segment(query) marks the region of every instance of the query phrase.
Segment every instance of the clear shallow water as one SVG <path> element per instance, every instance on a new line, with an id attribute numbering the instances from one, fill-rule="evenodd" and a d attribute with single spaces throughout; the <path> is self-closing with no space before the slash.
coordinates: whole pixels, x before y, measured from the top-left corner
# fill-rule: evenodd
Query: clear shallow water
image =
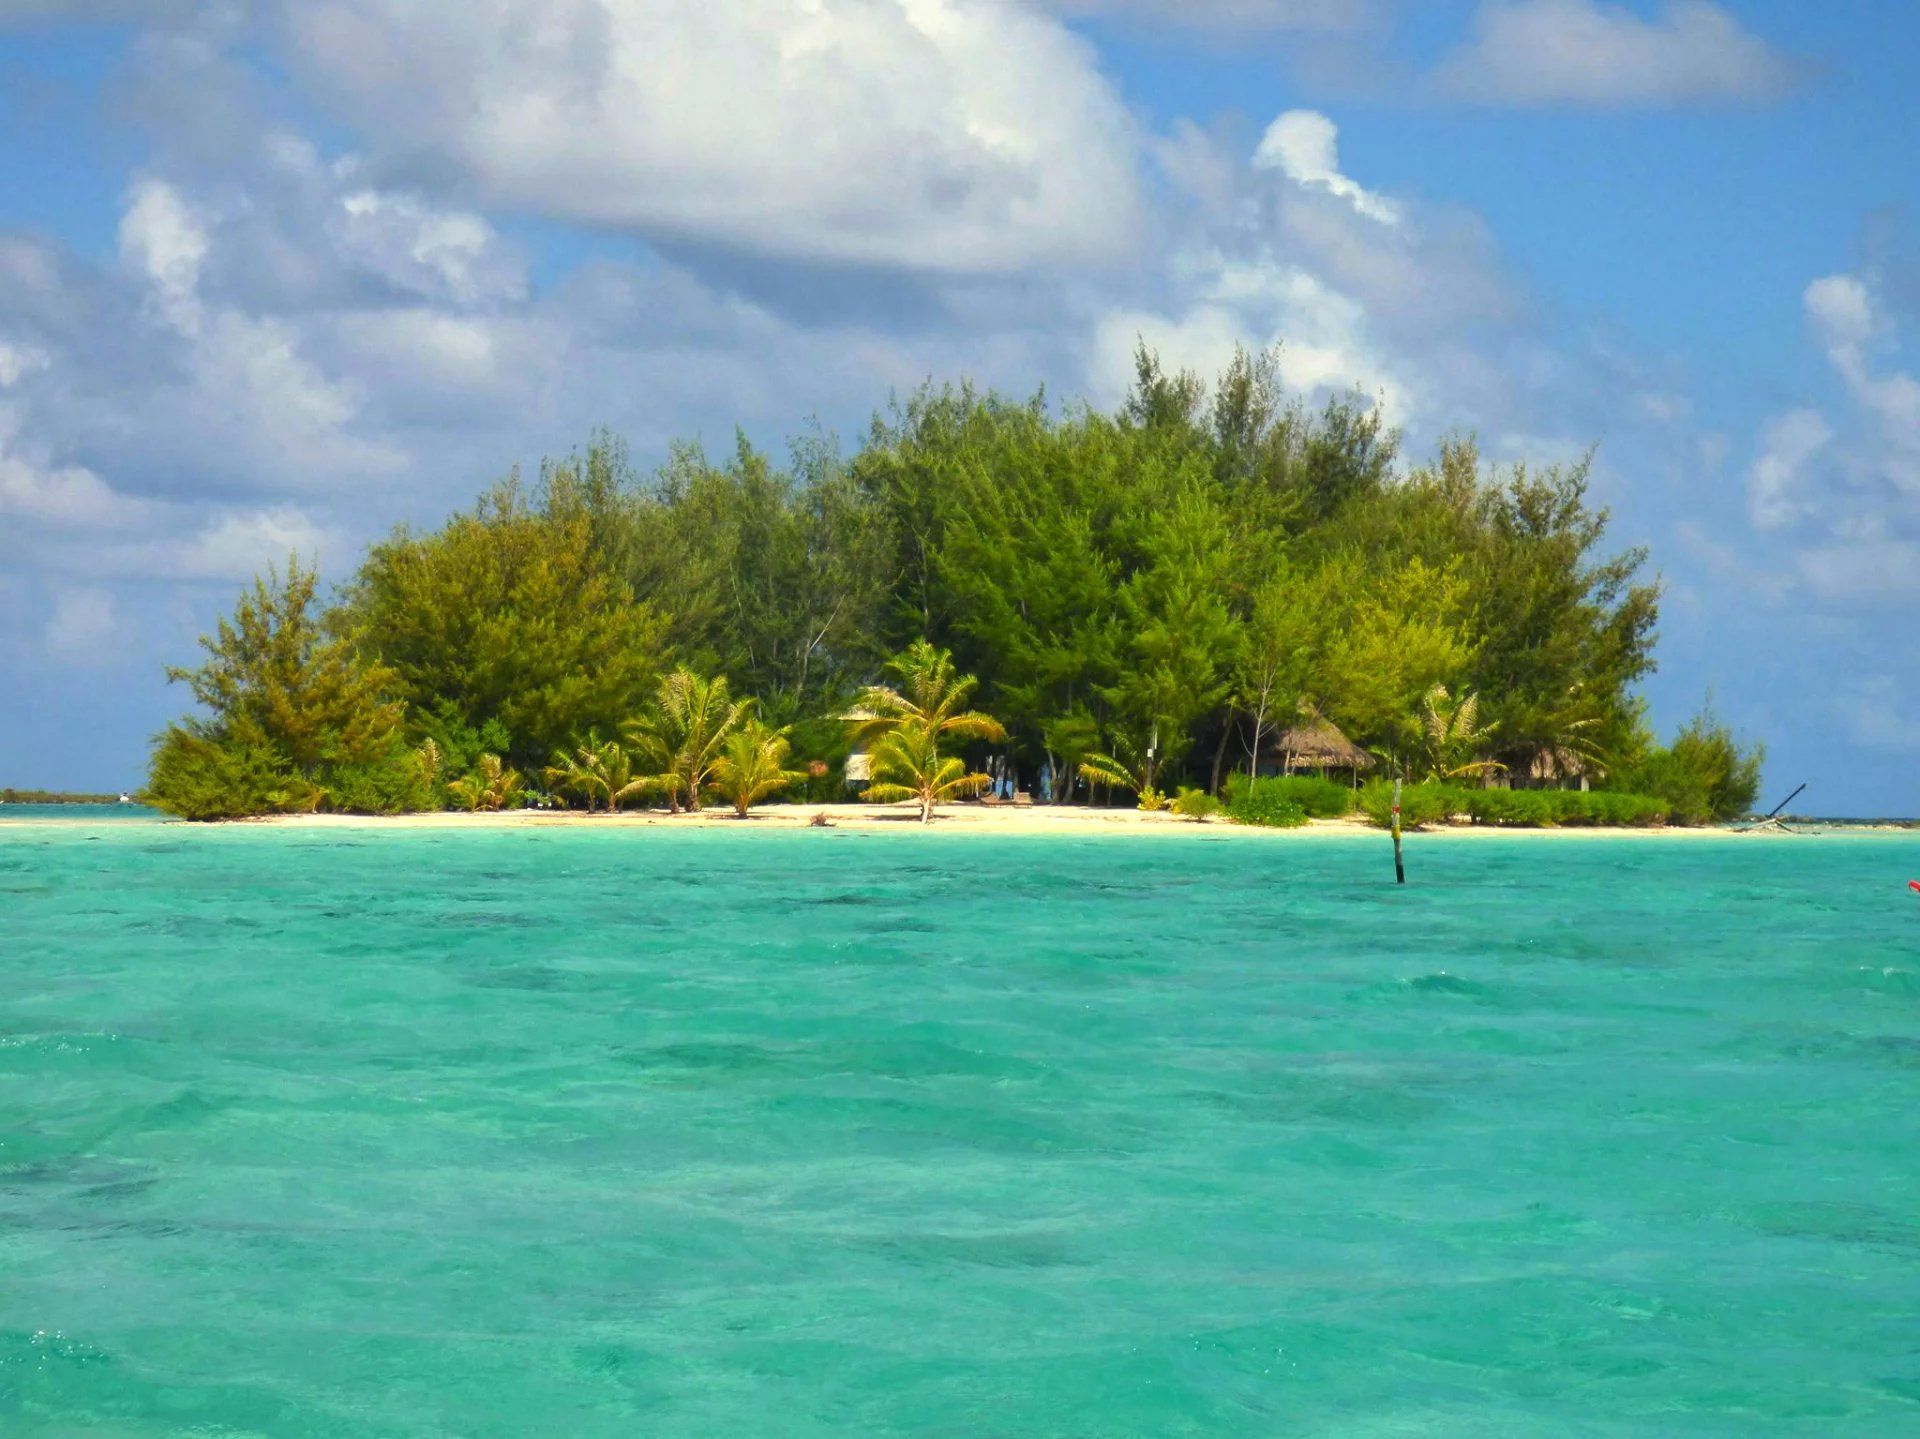
<path id="1" fill-rule="evenodd" d="M 332 832 L 73 825 L 0 834 L 0 1432 L 9 1436 L 1418 1435 L 1910 1435 L 1920 1431 L 1920 921 L 1913 839 L 1662 842 L 1528 838 L 1409 842 L 1413 887 L 1393 890 L 1385 840 L 1028 839 L 834 833 Z"/>
<path id="2" fill-rule="evenodd" d="M 161 822 L 166 818 L 159 811 L 139 804 L 26 804 L 17 803 L 0 803 L 0 825 L 11 821 L 116 822 L 134 821 Z"/>

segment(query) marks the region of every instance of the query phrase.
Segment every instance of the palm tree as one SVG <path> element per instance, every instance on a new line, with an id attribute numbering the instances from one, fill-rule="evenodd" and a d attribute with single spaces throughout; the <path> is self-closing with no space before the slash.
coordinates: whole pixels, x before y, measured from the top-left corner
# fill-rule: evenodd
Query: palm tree
<path id="1" fill-rule="evenodd" d="M 977 794 L 992 782 L 987 774 L 970 772 L 961 757 L 940 757 L 934 732 L 926 727 L 902 726 L 885 735 L 871 751 L 873 780 L 866 793 L 876 803 L 918 800 L 921 823 L 930 823 L 936 804 Z"/>
<path id="2" fill-rule="evenodd" d="M 443 766 L 442 756 L 439 747 L 432 737 L 425 738 L 416 753 L 423 776 L 430 787 L 437 785 L 440 779 Z"/>
<path id="3" fill-rule="evenodd" d="M 989 776 L 970 772 L 962 759 L 941 754 L 942 739 L 1001 741 L 1006 730 L 988 714 L 963 708 L 979 683 L 975 677 L 956 674 L 950 652 L 921 639 L 887 666 L 900 681 L 899 688 L 877 684 L 863 689 L 849 718 L 856 741 L 877 740 L 871 752 L 873 780 L 867 795 L 879 803 L 918 798 L 923 822 L 930 822 L 936 803 L 979 792 L 992 782 Z"/>
<path id="4" fill-rule="evenodd" d="M 1485 747 L 1494 727 L 1478 724 L 1478 695 L 1469 692 L 1453 702 L 1445 685 L 1436 685 L 1424 698 L 1422 747 L 1431 779 L 1440 780 L 1483 776 L 1503 771 L 1506 767 L 1496 760 L 1475 758 Z"/>
<path id="5" fill-rule="evenodd" d="M 721 795 L 732 803 L 739 818 L 746 818 L 751 805 L 806 779 L 806 772 L 784 768 L 791 750 L 786 729 L 773 729 L 757 719 L 751 718 L 727 735 L 713 770 L 714 782 Z"/>
<path id="6" fill-rule="evenodd" d="M 1113 753 L 1089 753 L 1079 768 L 1079 775 L 1091 785 L 1103 785 L 1133 791 L 1138 795 L 1138 808 L 1150 812 L 1168 808 L 1169 801 L 1156 787 L 1156 760 L 1150 749 L 1144 754 L 1138 744 L 1123 734 L 1115 734 Z"/>
<path id="7" fill-rule="evenodd" d="M 475 769 L 466 776 L 447 785 L 449 795 L 470 811 L 499 811 L 513 806 L 519 799 L 523 789 L 523 779 L 518 771 L 505 766 L 498 754 L 482 753 L 478 758 Z"/>
<path id="8" fill-rule="evenodd" d="M 677 814 L 683 798 L 688 812 L 698 812 L 702 792 L 708 787 L 725 738 L 753 711 L 752 699 L 732 700 L 726 677 L 703 678 L 682 666 L 660 680 L 655 703 L 649 715 L 629 723 L 625 730 L 642 762 L 654 770 L 651 782 L 667 789 L 670 808 Z"/>
<path id="9" fill-rule="evenodd" d="M 962 710 L 979 683 L 975 677 L 957 675 L 949 651 L 935 647 L 924 639 L 917 641 L 886 667 L 902 680 L 899 688 L 874 685 L 862 690 L 850 719 L 854 722 L 856 740 L 882 735 L 908 725 L 938 737 L 950 735 L 957 739 L 972 738 L 998 742 L 1006 737 L 1001 724 L 983 712 Z"/>
<path id="10" fill-rule="evenodd" d="M 573 751 L 556 751 L 554 762 L 545 767 L 544 777 L 555 790 L 581 797 L 591 813 L 597 799 L 604 799 L 609 813 L 623 800 L 655 784 L 655 778 L 649 775 L 637 781 L 632 778 L 630 758 L 617 742 L 602 740 L 591 730 L 585 740 L 577 742 Z"/>

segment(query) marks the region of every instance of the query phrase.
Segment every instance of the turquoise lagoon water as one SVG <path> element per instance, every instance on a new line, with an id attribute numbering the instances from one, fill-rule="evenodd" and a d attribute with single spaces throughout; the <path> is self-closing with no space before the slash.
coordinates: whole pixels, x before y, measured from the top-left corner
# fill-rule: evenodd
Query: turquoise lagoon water
<path id="1" fill-rule="evenodd" d="M 303 831 L 77 824 L 0 831 L 0 1429 L 7 1436 L 1743 1436 L 1920 1434 L 1920 897 L 1920 844 L 1908 837 L 1793 840 L 1413 839 L 1408 889 L 1393 889 L 1386 841 L 1261 836 L 997 840 L 912 832 Z"/>

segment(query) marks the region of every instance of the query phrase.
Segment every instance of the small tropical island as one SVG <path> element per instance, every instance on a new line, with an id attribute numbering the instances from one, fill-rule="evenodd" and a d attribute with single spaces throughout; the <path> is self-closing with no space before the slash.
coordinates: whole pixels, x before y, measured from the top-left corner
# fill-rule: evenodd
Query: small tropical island
<path id="1" fill-rule="evenodd" d="M 950 803 L 1108 807 L 1281 828 L 1357 814 L 1384 825 L 1398 780 L 1405 823 L 1527 827 L 1702 826 L 1752 810 L 1763 758 L 1706 710 L 1664 742 L 1650 728 L 1636 684 L 1653 669 L 1660 591 L 1643 550 L 1608 547 L 1608 512 L 1589 501 L 1589 465 L 1492 467 L 1466 437 L 1409 466 L 1377 410 L 1357 395 L 1311 410 L 1282 396 L 1272 356 L 1241 352 L 1211 385 L 1139 349 L 1133 388 L 1117 414 L 931 385 L 881 415 L 852 455 L 817 431 L 794 439 L 783 462 L 740 439 L 724 460 L 686 443 L 644 475 L 611 433 L 525 479 L 515 472 L 434 531 L 394 530 L 329 597 L 299 558 L 254 582 L 204 644 L 202 664 L 170 670 L 199 706 L 156 738 L 144 800 L 182 819 L 543 810 L 751 813 L 769 803 L 893 802 L 924 822 Z"/>
<path id="2" fill-rule="evenodd" d="M 67 806 L 95 806 L 115 804 L 128 801 L 129 797 L 123 794 L 79 793 L 26 788 L 0 787 L 0 805 Z"/>

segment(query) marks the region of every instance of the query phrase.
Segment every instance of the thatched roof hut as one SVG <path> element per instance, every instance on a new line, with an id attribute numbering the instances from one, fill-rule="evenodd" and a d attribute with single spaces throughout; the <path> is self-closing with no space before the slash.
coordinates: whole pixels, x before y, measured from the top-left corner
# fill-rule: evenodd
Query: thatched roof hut
<path id="1" fill-rule="evenodd" d="M 1532 786 L 1557 787 L 1576 782 L 1585 789 L 1591 778 L 1600 777 L 1597 769 L 1590 761 L 1573 751 L 1562 747 L 1542 746 L 1533 751 L 1525 765 L 1515 767 Z"/>
<path id="2" fill-rule="evenodd" d="M 1336 725 L 1322 717 L 1311 717 L 1279 734 L 1276 744 L 1288 772 L 1301 768 L 1363 771 L 1375 765 L 1374 757 L 1347 738 Z"/>

